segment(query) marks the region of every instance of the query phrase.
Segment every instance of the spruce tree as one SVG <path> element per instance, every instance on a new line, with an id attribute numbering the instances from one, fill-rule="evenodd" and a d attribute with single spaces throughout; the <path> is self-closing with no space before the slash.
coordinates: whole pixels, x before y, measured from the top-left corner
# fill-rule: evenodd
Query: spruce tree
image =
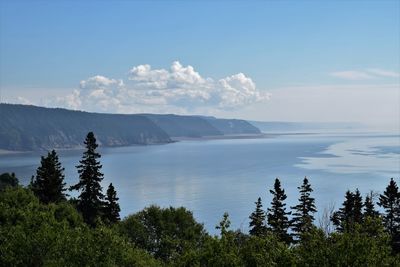
<path id="1" fill-rule="evenodd" d="M 354 193 L 348 190 L 345 196 L 345 200 L 342 205 L 340 209 L 334 213 L 331 219 L 333 223 L 336 227 L 339 232 L 349 232 L 353 231 L 356 223 L 361 224 L 363 219 L 362 212 L 363 204 L 361 195 L 358 189 Z"/>
<path id="2" fill-rule="evenodd" d="M 391 236 L 392 240 L 392 247 L 395 252 L 400 252 L 400 192 L 396 183 L 392 177 L 389 184 L 383 194 L 380 195 L 378 206 L 379 205 L 384 208 L 385 211 L 383 215 L 383 221 L 386 229 Z"/>
<path id="3" fill-rule="evenodd" d="M 388 232 L 393 236 L 400 232 L 400 193 L 397 185 L 393 178 L 389 181 L 389 184 L 383 194 L 380 195 L 378 205 L 384 208 L 384 212 L 383 217 L 383 221 Z"/>
<path id="4" fill-rule="evenodd" d="M 379 216 L 379 212 L 375 210 L 375 208 L 373 198 L 373 192 L 371 192 L 366 196 L 364 204 L 364 212 L 363 217 L 365 218 L 369 217 L 371 218 L 375 218 Z"/>
<path id="5" fill-rule="evenodd" d="M 315 199 L 311 197 L 311 192 L 313 191 L 309 182 L 307 178 L 305 177 L 302 185 L 298 188 L 300 192 L 299 204 L 290 208 L 294 210 L 293 214 L 293 218 L 291 222 L 294 237 L 301 238 L 302 234 L 308 232 L 312 229 L 313 225 L 314 218 L 313 214 L 317 211 L 315 204 Z"/>
<path id="6" fill-rule="evenodd" d="M 118 203 L 119 198 L 117 196 L 116 192 L 111 182 L 108 188 L 106 196 L 105 201 L 106 199 L 105 206 L 105 214 L 104 214 L 107 221 L 111 223 L 115 223 L 119 221 L 120 219 L 119 213 L 120 211 L 120 207 Z"/>
<path id="7" fill-rule="evenodd" d="M 102 215 L 104 195 L 102 193 L 101 181 L 103 180 L 103 174 L 99 171 L 101 171 L 102 166 L 98 160 L 101 156 L 96 152 L 97 144 L 93 132 L 89 132 L 84 142 L 86 149 L 78 166 L 77 167 L 79 175 L 79 181 L 75 186 L 71 186 L 71 190 L 76 190 L 80 191 L 80 195 L 78 196 L 77 207 L 82 214 L 85 222 L 94 227 L 97 218 Z"/>
<path id="8" fill-rule="evenodd" d="M 358 187 L 353 195 L 353 202 L 354 200 L 353 209 L 353 219 L 354 223 L 358 223 L 358 224 L 362 223 L 363 219 L 363 212 L 362 212 L 364 204 L 363 203 L 362 197 L 359 190 L 358 191 Z"/>
<path id="9" fill-rule="evenodd" d="M 59 161 L 57 153 L 53 150 L 48 153 L 46 157 L 42 156 L 41 159 L 41 165 L 37 168 L 36 175 L 32 177 L 30 188 L 39 199 L 42 202 L 46 204 L 54 202 L 58 202 L 66 200 L 66 194 L 64 193 L 66 190 L 64 180 L 64 169 Z"/>
<path id="10" fill-rule="evenodd" d="M 286 204 L 284 202 L 287 197 L 285 194 L 285 190 L 281 188 L 281 184 L 278 178 L 275 178 L 274 189 L 269 191 L 273 195 L 273 199 L 271 203 L 271 208 L 268 208 L 268 213 L 267 218 L 270 231 L 275 234 L 282 241 L 288 244 L 291 242 L 291 236 L 287 233 L 290 226 L 289 220 L 287 216 L 291 214 L 291 212 L 286 212 L 286 207 L 285 209 Z"/>
<path id="11" fill-rule="evenodd" d="M 250 223 L 249 225 L 251 229 L 250 228 L 249 234 L 255 236 L 259 236 L 259 237 L 264 235 L 266 231 L 265 221 L 266 215 L 263 209 L 262 208 L 262 202 L 260 196 L 256 202 L 255 201 L 256 207 L 256 208 L 254 212 L 250 215 Z"/>

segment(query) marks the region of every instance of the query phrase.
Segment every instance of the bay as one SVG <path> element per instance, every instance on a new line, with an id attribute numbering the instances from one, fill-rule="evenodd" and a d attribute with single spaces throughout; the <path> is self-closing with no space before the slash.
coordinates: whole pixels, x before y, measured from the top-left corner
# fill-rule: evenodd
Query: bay
<path id="1" fill-rule="evenodd" d="M 292 134 L 272 135 L 266 138 L 252 139 L 199 140 L 185 141 L 164 145 L 100 148 L 101 160 L 105 177 L 102 185 L 105 189 L 111 181 L 117 190 L 120 201 L 122 217 L 138 211 L 149 205 L 154 204 L 164 207 L 173 206 L 183 206 L 191 210 L 198 221 L 203 222 L 209 232 L 216 233 L 215 227 L 221 219 L 224 212 L 228 212 L 234 229 L 248 230 L 248 217 L 255 207 L 254 203 L 260 195 L 266 210 L 272 198 L 268 190 L 272 188 L 275 178 L 279 177 L 288 196 L 287 207 L 295 204 L 298 197 L 297 187 L 302 183 L 302 179 L 307 176 L 312 184 L 319 213 L 316 217 L 321 216 L 321 211 L 334 205 L 340 207 L 345 191 L 359 189 L 364 196 L 371 190 L 382 192 L 392 177 L 399 183 L 400 171 L 400 136 L 396 134 L 380 134 L 362 133 L 336 134 Z M 15 172 L 23 185 L 28 184 L 40 161 L 40 157 L 44 152 L 0 155 L 0 172 Z M 59 152 L 60 160 L 65 168 L 66 182 L 70 186 L 78 181 L 76 168 L 83 150 L 71 150 Z M 76 192 L 71 192 L 71 196 L 76 196 Z"/>

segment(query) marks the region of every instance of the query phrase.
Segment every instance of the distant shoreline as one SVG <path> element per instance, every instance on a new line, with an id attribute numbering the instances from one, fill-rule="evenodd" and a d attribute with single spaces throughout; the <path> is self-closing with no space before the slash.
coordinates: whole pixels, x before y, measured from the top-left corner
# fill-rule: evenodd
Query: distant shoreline
<path id="1" fill-rule="evenodd" d="M 182 141 L 196 141 L 219 140 L 223 140 L 246 139 L 256 139 L 269 138 L 273 138 L 277 136 L 286 135 L 311 134 L 309 133 L 263 133 L 259 134 L 239 134 L 229 135 L 213 136 L 191 137 L 171 137 L 172 142 L 160 143 L 138 144 L 125 145 L 111 146 L 102 146 L 102 148 L 130 147 L 131 146 L 144 146 L 161 145 L 165 145 Z M 85 148 L 82 146 L 75 146 L 77 147 L 55 148 L 43 149 L 26 151 L 8 150 L 4 149 L 0 149 L 0 156 L 7 155 L 27 153 L 47 151 L 53 149 L 61 151 L 66 151 L 79 150 Z"/>
<path id="2" fill-rule="evenodd" d="M 213 136 L 191 137 L 171 137 L 172 142 L 160 143 L 138 144 L 123 145 L 109 146 L 100 146 L 103 148 L 115 148 L 119 147 L 142 146 L 167 145 L 173 143 L 184 141 L 200 141 L 223 140 L 248 139 L 253 139 L 274 138 L 280 136 L 308 135 L 317 135 L 322 133 L 320 132 L 280 132 L 282 133 L 276 132 L 278 133 L 272 133 L 250 134 L 239 134 L 227 135 Z M 0 156 L 27 153 L 48 151 L 54 149 L 60 151 L 68 151 L 79 150 L 85 148 L 82 146 L 74 146 L 76 147 L 57 148 L 41 149 L 37 150 L 23 151 L 12 150 L 0 149 Z M 329 132 L 323 134 L 338 134 L 335 132 Z M 394 136 L 400 136 L 395 133 Z M 347 134 L 342 132 L 339 134 Z"/>

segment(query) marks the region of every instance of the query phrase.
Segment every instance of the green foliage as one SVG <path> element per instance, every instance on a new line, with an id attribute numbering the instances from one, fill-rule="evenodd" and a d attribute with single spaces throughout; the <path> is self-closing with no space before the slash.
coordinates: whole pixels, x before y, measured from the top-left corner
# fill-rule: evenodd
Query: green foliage
<path id="1" fill-rule="evenodd" d="M 192 213 L 184 208 L 167 208 L 163 209 L 157 206 L 151 206 L 139 212 L 128 217 L 120 222 L 118 225 L 119 232 L 126 237 L 137 246 L 149 252 L 157 258 L 167 262 L 171 261 L 186 250 L 198 247 L 206 235 L 202 224 L 197 223 L 193 217 Z"/>
<path id="2" fill-rule="evenodd" d="M 201 223 L 196 222 L 192 213 L 184 208 L 161 208 L 157 206 L 151 206 L 120 221 L 118 199 L 115 189 L 110 183 L 104 203 L 100 183 L 103 178 L 100 164 L 97 159 L 101 156 L 96 152 L 97 145 L 93 133 L 89 133 L 85 142 L 87 149 L 78 167 L 80 182 L 71 188 L 81 191 L 79 198 L 65 201 L 62 168 L 54 151 L 43 157 L 35 179 L 28 188 L 19 187 L 15 175 L 6 174 L 0 175 L 0 266 L 200 266 L 389 266 L 400 266 L 400 254 L 395 255 L 399 238 L 399 191 L 393 178 L 385 192 L 381 195 L 379 204 L 386 210 L 382 218 L 375 210 L 371 193 L 363 202 L 359 191 L 352 192 L 348 191 L 342 208 L 334 214 L 332 218 L 339 232 L 328 234 L 313 225 L 313 215 L 316 211 L 314 200 L 310 195 L 312 190 L 306 177 L 299 188 L 300 192 L 299 204 L 294 206 L 293 229 L 298 238 L 294 244 L 288 232 L 290 224 L 284 202 L 286 197 L 279 180 L 275 179 L 272 202 L 267 214 L 269 229 L 265 225 L 265 213 L 262 208 L 261 198 L 257 199 L 255 211 L 250 215 L 250 235 L 230 229 L 229 213 L 224 213 L 223 218 L 216 228 L 220 230 L 220 236 L 209 236 Z M 108 224 L 102 224 L 101 217 Z"/>
<path id="3" fill-rule="evenodd" d="M 242 266 L 295 266 L 296 261 L 295 256 L 289 248 L 285 243 L 279 241 L 274 235 L 269 234 L 262 237 L 254 236 L 249 237 L 243 244 L 240 250 L 240 256 L 242 260 Z"/>
<path id="4" fill-rule="evenodd" d="M 249 222 L 250 229 L 249 231 L 250 235 L 257 236 L 261 236 L 265 234 L 266 232 L 266 228 L 265 223 L 266 215 L 263 209 L 262 208 L 262 204 L 260 196 L 257 201 L 256 203 L 255 201 L 256 207 L 256 208 L 254 212 L 250 215 L 250 224 Z"/>
<path id="5" fill-rule="evenodd" d="M 223 218 L 215 228 L 220 230 L 220 233 L 221 237 L 224 237 L 225 235 L 229 230 L 231 223 L 229 219 L 229 215 L 226 211 L 223 215 Z"/>
<path id="6" fill-rule="evenodd" d="M 333 223 L 336 227 L 339 232 L 349 232 L 353 231 L 356 224 L 361 224 L 363 219 L 363 215 L 362 211 L 363 205 L 362 198 L 358 189 L 354 193 L 350 191 L 346 191 L 345 200 L 342 205 L 340 209 L 334 213 L 331 219 Z"/>
<path id="7" fill-rule="evenodd" d="M 105 200 L 106 200 L 104 208 L 104 216 L 107 222 L 112 223 L 110 224 L 120 221 L 120 215 L 119 217 L 120 207 L 118 201 L 119 199 L 112 183 L 110 183 L 109 187 L 108 187 L 106 196 Z"/>
<path id="8" fill-rule="evenodd" d="M 206 239 L 203 245 L 200 249 L 198 263 L 199 261 L 199 266 L 242 266 L 241 261 L 239 254 L 239 250 L 238 246 L 235 242 L 236 233 L 227 230 L 221 238 L 215 237 L 211 237 Z"/>
<path id="9" fill-rule="evenodd" d="M 18 186 L 19 182 L 16 176 L 15 177 L 15 173 L 4 173 L 0 175 L 0 191 L 3 190 L 8 187 L 14 187 Z"/>
<path id="10" fill-rule="evenodd" d="M 397 266 L 395 257 L 391 256 L 390 240 L 388 235 L 381 231 L 375 236 L 369 235 L 365 230 L 365 225 L 355 224 L 353 232 L 335 233 L 328 237 L 322 230 L 316 228 L 305 234 L 305 238 L 301 241 L 299 245 L 294 248 L 295 254 L 298 255 L 298 265 L 301 266 Z"/>
<path id="11" fill-rule="evenodd" d="M 382 207 L 385 211 L 383 217 L 383 221 L 385 226 L 387 230 L 390 234 L 392 238 L 392 245 L 395 251 L 400 252 L 400 193 L 397 185 L 393 178 L 389 181 L 389 184 L 383 194 L 381 194 L 379 200 L 378 205 Z"/>
<path id="12" fill-rule="evenodd" d="M 284 242 L 288 244 L 291 242 L 291 237 L 288 232 L 290 225 L 289 220 L 287 216 L 291 214 L 291 212 L 286 212 L 286 207 L 285 209 L 286 204 L 284 202 L 287 197 L 285 193 L 284 189 L 281 188 L 281 183 L 277 177 L 274 184 L 274 190 L 270 190 L 270 192 L 273 196 L 273 199 L 271 203 L 271 207 L 268 210 L 267 218 L 268 220 L 269 230 L 277 236 L 279 240 Z"/>
<path id="13" fill-rule="evenodd" d="M 390 244 L 390 236 L 385 230 L 380 217 L 365 217 L 362 224 L 355 223 L 352 232 L 339 232 L 328 235 L 315 227 L 304 233 L 300 241 L 293 246 L 289 246 L 284 242 L 280 241 L 280 237 L 270 232 L 260 236 L 252 236 L 229 229 L 229 216 L 225 214 L 219 226 L 221 236 L 208 236 L 202 226 L 194 220 L 192 213 L 183 208 L 171 208 L 163 209 L 153 206 L 130 216 L 112 227 L 100 224 L 95 227 L 89 227 L 73 206 L 67 202 L 44 204 L 28 189 L 17 187 L 7 189 L 0 193 L 0 266 L 250 266 L 400 266 L 399 256 L 393 256 Z"/>
<path id="14" fill-rule="evenodd" d="M 34 193 L 39 199 L 42 202 L 46 204 L 53 202 L 58 202 L 66 200 L 66 196 L 64 193 L 65 189 L 64 176 L 64 169 L 59 161 L 58 156 L 54 150 L 50 151 L 46 157 L 41 156 L 41 166 L 39 166 L 36 172 L 36 176 L 32 179 L 30 187 Z"/>
<path id="15" fill-rule="evenodd" d="M 94 136 L 93 132 L 89 132 L 85 140 L 86 151 L 84 153 L 79 165 L 77 167 L 79 175 L 79 182 L 75 185 L 71 187 L 71 190 L 77 190 L 81 191 L 78 198 L 77 207 L 82 214 L 85 222 L 92 226 L 94 226 L 101 215 L 103 210 L 103 202 L 104 196 L 102 192 L 101 182 L 103 179 L 103 175 L 101 171 L 102 166 L 98 160 L 101 156 L 96 151 L 97 145 L 95 136 Z"/>
<path id="16" fill-rule="evenodd" d="M 366 196 L 364 204 L 364 212 L 363 216 L 364 218 L 368 217 L 375 218 L 379 216 L 379 212 L 375 210 L 375 208 L 373 198 L 373 192 L 371 192 Z"/>
<path id="17" fill-rule="evenodd" d="M 67 203 L 45 205 L 40 203 L 30 190 L 19 188 L 6 190 L 0 194 L 0 266 L 155 266 L 160 265 L 151 256 L 140 250 L 133 247 L 124 239 L 111 229 L 103 226 L 92 229 L 88 227 L 74 208 Z"/>
<path id="18" fill-rule="evenodd" d="M 301 238 L 303 234 L 309 231 L 314 227 L 313 222 L 314 222 L 314 218 L 313 214 L 316 212 L 315 199 L 311 197 L 311 192 L 313 191 L 309 182 L 305 176 L 302 186 L 298 187 L 300 191 L 299 204 L 291 208 L 295 211 L 293 213 L 293 218 L 291 221 L 292 228 L 294 233 L 293 235 L 299 239 Z"/>

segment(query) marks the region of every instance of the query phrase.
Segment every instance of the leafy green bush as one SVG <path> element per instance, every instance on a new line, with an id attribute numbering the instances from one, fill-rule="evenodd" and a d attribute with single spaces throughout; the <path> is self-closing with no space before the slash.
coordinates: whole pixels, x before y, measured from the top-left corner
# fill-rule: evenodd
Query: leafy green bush
<path id="1" fill-rule="evenodd" d="M 15 189 L 7 189 L 0 194 L 0 266 L 159 266 L 158 262 L 145 252 L 133 247 L 123 238 L 109 228 L 102 226 L 93 229 L 84 224 L 82 218 L 69 203 L 42 205 L 29 189 L 17 188 Z"/>

